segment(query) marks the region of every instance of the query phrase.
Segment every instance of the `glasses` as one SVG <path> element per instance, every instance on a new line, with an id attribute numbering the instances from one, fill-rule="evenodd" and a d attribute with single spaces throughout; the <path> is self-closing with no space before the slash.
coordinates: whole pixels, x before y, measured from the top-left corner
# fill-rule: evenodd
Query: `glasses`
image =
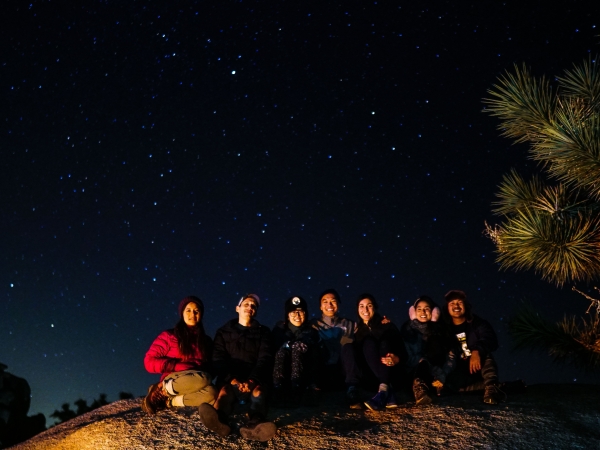
<path id="1" fill-rule="evenodd" d="M 302 310 L 295 310 L 288 313 L 291 315 L 300 315 L 304 316 L 305 314 L 306 313 Z"/>

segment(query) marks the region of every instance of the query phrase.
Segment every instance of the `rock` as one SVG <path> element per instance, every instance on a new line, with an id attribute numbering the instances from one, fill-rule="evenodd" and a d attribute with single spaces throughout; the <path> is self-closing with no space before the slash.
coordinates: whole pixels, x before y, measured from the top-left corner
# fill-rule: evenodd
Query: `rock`
<path id="1" fill-rule="evenodd" d="M 27 381 L 8 372 L 6 372 L 7 366 L 0 362 L 0 448 L 23 441 L 40 432 L 45 430 L 45 418 L 42 413 L 32 417 L 26 416 L 29 410 L 31 390 Z"/>
<path id="2" fill-rule="evenodd" d="M 528 388 L 526 393 L 512 395 L 507 402 L 497 406 L 482 404 L 481 395 L 444 396 L 432 405 L 425 407 L 415 407 L 413 403 L 405 403 L 393 411 L 377 412 L 348 410 L 343 407 L 343 396 L 335 394 L 325 395 L 323 405 L 286 410 L 271 408 L 269 416 L 279 427 L 274 438 L 265 445 L 246 441 L 236 432 L 224 439 L 207 431 L 199 421 L 197 412 L 193 407 L 162 411 L 153 416 L 146 415 L 140 410 L 141 399 L 121 400 L 54 427 L 13 448 L 16 450 L 42 449 L 46 450 L 175 449 L 241 449 L 262 448 L 307 450 L 312 449 L 375 449 L 379 448 L 458 449 L 484 448 L 489 449 L 600 449 L 600 385 L 535 385 Z"/>

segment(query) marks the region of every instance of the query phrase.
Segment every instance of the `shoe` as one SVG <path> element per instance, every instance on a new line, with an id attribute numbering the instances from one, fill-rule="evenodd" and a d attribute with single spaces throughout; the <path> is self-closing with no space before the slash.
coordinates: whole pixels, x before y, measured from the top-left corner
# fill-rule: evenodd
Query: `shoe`
<path id="1" fill-rule="evenodd" d="M 270 440 L 275 434 L 277 429 L 275 424 L 272 422 L 261 422 L 259 423 L 248 423 L 247 426 L 240 428 L 240 433 L 242 437 L 246 439 L 264 442 Z"/>
<path id="2" fill-rule="evenodd" d="M 494 384 L 485 386 L 485 390 L 483 399 L 484 403 L 493 405 L 497 404 L 506 400 L 507 396 L 500 388 L 497 384 Z"/>
<path id="3" fill-rule="evenodd" d="M 205 427 L 210 430 L 218 434 L 219 436 L 224 437 L 230 434 L 231 431 L 230 426 L 220 421 L 218 412 L 213 406 L 207 403 L 203 403 L 198 407 L 198 411 L 200 416 L 200 420 Z"/>
<path id="4" fill-rule="evenodd" d="M 418 406 L 430 404 L 432 403 L 432 399 L 429 395 L 429 389 L 426 383 L 419 379 L 415 379 L 413 382 L 413 392 L 415 399 L 415 404 Z"/>
<path id="5" fill-rule="evenodd" d="M 394 409 L 398 407 L 398 403 L 393 392 L 390 392 L 387 398 L 386 405 L 385 404 L 386 409 Z"/>
<path id="6" fill-rule="evenodd" d="M 362 409 L 362 404 L 360 400 L 360 397 L 358 389 L 354 386 L 350 386 L 346 394 L 346 399 L 349 405 L 350 409 Z"/>
<path id="7" fill-rule="evenodd" d="M 169 397 L 168 393 L 164 389 L 162 382 L 154 384 L 149 387 L 147 396 L 143 399 L 141 407 L 144 412 L 151 415 L 156 414 L 157 411 L 161 410 L 166 409 L 170 406 Z"/>
<path id="8" fill-rule="evenodd" d="M 379 391 L 374 397 L 363 403 L 367 408 L 373 411 L 378 411 L 385 410 L 386 408 L 388 395 L 387 391 Z"/>

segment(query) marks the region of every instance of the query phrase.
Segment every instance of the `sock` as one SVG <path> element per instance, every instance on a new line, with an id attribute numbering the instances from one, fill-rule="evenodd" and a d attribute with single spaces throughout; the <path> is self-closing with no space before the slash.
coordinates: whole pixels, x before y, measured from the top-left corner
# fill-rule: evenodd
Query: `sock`
<path id="1" fill-rule="evenodd" d="M 386 392 L 388 391 L 388 385 L 384 383 L 382 383 L 379 385 L 379 389 L 380 393 L 381 391 Z"/>

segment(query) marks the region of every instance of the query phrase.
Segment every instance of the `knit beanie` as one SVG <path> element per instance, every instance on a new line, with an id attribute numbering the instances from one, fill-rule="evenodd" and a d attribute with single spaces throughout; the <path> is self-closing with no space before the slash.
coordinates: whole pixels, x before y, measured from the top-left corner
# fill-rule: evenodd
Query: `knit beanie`
<path id="1" fill-rule="evenodd" d="M 286 300 L 284 310 L 285 308 L 285 320 L 287 323 L 289 313 L 293 311 L 300 310 L 304 311 L 305 315 L 308 316 L 308 311 L 307 302 L 302 298 L 298 296 L 294 296 Z"/>
<path id="2" fill-rule="evenodd" d="M 191 302 L 195 303 L 198 307 L 200 311 L 200 318 L 202 319 L 204 316 L 204 306 L 202 302 L 198 297 L 194 296 L 188 296 L 186 297 L 180 301 L 178 308 L 178 313 L 180 318 L 183 317 L 183 313 L 187 304 L 191 303 Z"/>

